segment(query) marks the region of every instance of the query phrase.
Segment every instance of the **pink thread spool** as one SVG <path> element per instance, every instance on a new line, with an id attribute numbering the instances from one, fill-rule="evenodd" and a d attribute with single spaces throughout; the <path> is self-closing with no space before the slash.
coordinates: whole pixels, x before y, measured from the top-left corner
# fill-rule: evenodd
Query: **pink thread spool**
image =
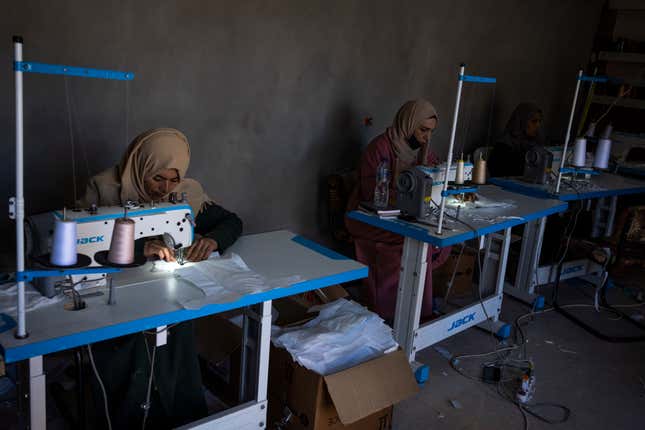
<path id="1" fill-rule="evenodd" d="M 110 247 L 107 258 L 110 263 L 124 265 L 134 263 L 134 248 L 135 224 L 134 220 L 127 218 L 119 218 L 115 220 Z"/>

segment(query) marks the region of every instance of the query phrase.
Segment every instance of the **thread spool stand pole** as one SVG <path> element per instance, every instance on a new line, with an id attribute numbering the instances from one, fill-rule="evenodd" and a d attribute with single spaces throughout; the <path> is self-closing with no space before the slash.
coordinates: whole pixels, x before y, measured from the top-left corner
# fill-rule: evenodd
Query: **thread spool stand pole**
<path id="1" fill-rule="evenodd" d="M 16 156 L 16 185 L 15 208 L 16 232 L 16 266 L 17 272 L 23 272 L 25 268 L 24 245 L 24 196 L 23 177 L 24 173 L 23 160 L 23 72 L 17 68 L 14 68 L 15 86 L 15 122 Z M 18 297 L 17 298 L 17 329 L 14 335 L 18 338 L 25 338 L 28 336 L 25 316 L 25 281 L 18 281 L 17 286 Z M 18 36 L 13 36 L 14 52 L 14 62 L 22 62 L 23 58 L 22 52 L 23 44 L 22 38 Z"/>
<path id="2" fill-rule="evenodd" d="M 18 277 L 17 284 L 17 328 L 15 334 L 16 338 L 25 338 L 28 334 L 26 325 L 25 302 L 25 281 L 26 277 L 24 251 L 25 247 L 24 238 L 24 189 L 23 185 L 24 171 L 23 149 L 24 145 L 23 88 L 23 74 L 28 73 L 35 73 L 53 75 L 60 75 L 111 80 L 121 80 L 128 81 L 134 79 L 134 74 L 130 72 L 124 72 L 109 70 L 97 69 L 23 61 L 23 40 L 21 36 L 14 35 L 12 39 L 14 50 L 14 59 L 13 63 L 15 90 L 15 118 L 16 168 L 16 195 L 9 199 L 9 216 L 16 221 L 16 273 Z M 33 427 L 44 426 L 44 422 L 35 419 L 31 422 Z"/>
<path id="3" fill-rule="evenodd" d="M 442 231 L 445 208 L 446 203 L 446 199 L 443 195 L 447 191 L 449 178 L 449 174 L 452 161 L 452 153 L 453 153 L 460 103 L 463 84 L 463 78 L 465 71 L 465 65 L 461 63 L 459 74 L 458 84 L 455 107 L 453 115 L 453 119 L 451 131 L 450 140 L 447 157 L 447 162 L 444 177 L 444 182 L 442 188 L 442 195 L 438 222 L 438 226 L 436 232 L 437 235 L 441 235 Z"/>
<path id="4" fill-rule="evenodd" d="M 580 86 L 581 81 L 583 73 L 583 69 L 581 67 L 578 72 L 576 85 L 569 120 L 564 143 L 563 151 L 559 166 L 557 180 L 556 184 L 555 193 L 558 194 L 560 190 L 561 181 L 562 177 L 562 169 L 565 164 L 567 153 L 568 143 L 570 139 L 570 135 L 578 97 Z"/>
<path id="5" fill-rule="evenodd" d="M 115 289 L 113 285 L 113 281 L 112 277 L 109 273 L 107 276 L 106 274 L 106 280 L 108 287 L 108 298 L 107 303 L 108 305 L 112 305 L 116 304 Z"/>

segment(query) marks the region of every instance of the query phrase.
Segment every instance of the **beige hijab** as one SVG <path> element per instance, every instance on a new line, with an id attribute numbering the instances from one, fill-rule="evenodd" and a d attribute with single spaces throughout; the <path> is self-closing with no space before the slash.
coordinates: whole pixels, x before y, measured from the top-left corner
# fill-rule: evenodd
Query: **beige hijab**
<path id="1" fill-rule="evenodd" d="M 422 99 L 418 99 L 407 102 L 401 106 L 394 119 L 393 125 L 387 129 L 386 133 L 392 144 L 392 146 L 397 158 L 397 162 L 395 166 L 395 177 L 397 177 L 399 172 L 413 165 L 420 164 L 426 164 L 429 144 L 426 144 L 415 150 L 410 147 L 407 140 L 412 136 L 423 120 L 433 117 L 437 117 L 436 111 L 432 104 L 426 100 Z"/>
<path id="2" fill-rule="evenodd" d="M 90 180 L 83 203 L 87 205 L 94 203 L 101 205 L 118 205 L 128 200 L 132 200 L 150 203 L 151 199 L 145 191 L 144 180 L 159 171 L 165 169 L 175 169 L 178 173 L 180 182 L 172 192 L 185 193 L 194 214 L 198 214 L 206 204 L 213 203 L 198 182 L 185 176 L 190 162 L 190 147 L 185 135 L 176 129 L 168 128 L 159 128 L 146 131 L 135 138 L 128 148 L 119 165 L 97 175 Z"/>

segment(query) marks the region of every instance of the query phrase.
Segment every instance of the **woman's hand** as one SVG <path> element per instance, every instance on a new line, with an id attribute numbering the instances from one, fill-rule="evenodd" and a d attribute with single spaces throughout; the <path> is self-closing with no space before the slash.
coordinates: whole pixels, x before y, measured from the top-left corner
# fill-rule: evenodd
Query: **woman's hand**
<path id="1" fill-rule="evenodd" d="M 169 249 L 171 248 L 166 247 L 163 241 L 157 239 L 153 240 L 145 241 L 144 250 L 144 256 L 148 258 L 153 257 L 158 257 L 158 258 L 168 262 L 172 262 L 176 261 L 174 254 L 174 250 Z"/>
<path id="2" fill-rule="evenodd" d="M 186 260 L 190 261 L 195 262 L 201 261 L 207 259 L 212 253 L 218 249 L 218 243 L 214 240 L 210 238 L 196 236 L 196 239 L 193 243 L 185 252 L 185 256 Z"/>

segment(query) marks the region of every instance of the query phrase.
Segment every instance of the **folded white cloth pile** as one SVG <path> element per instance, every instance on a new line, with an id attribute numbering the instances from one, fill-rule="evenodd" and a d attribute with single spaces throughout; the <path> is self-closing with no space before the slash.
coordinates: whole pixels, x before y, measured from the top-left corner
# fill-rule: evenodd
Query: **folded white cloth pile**
<path id="1" fill-rule="evenodd" d="M 314 319 L 298 327 L 281 328 L 276 326 L 272 327 L 272 341 L 276 346 L 285 348 L 299 364 L 321 375 L 332 374 L 369 360 L 396 349 L 398 345 L 393 338 L 392 329 L 376 314 L 355 302 L 339 299 L 324 305 L 313 307 L 311 311 L 319 310 L 319 315 Z"/>

